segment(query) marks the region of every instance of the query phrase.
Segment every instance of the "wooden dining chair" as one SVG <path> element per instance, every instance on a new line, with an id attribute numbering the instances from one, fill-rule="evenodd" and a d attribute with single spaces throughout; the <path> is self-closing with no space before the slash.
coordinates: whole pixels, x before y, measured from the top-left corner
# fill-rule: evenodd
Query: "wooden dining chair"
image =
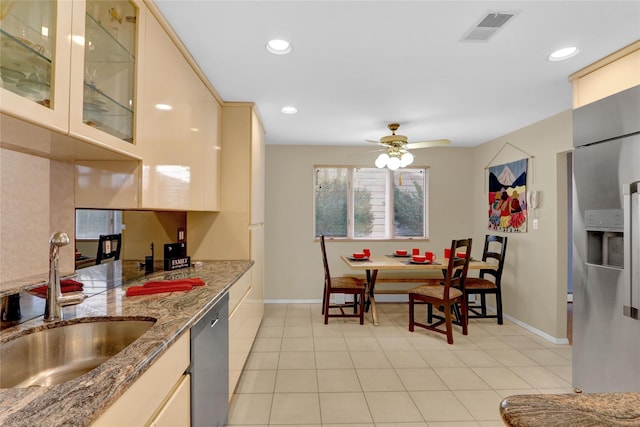
<path id="1" fill-rule="evenodd" d="M 119 260 L 121 252 L 122 235 L 120 234 L 101 235 L 99 236 L 98 247 L 96 257 L 96 265 L 100 265 L 104 260 Z"/>
<path id="2" fill-rule="evenodd" d="M 460 304 L 460 324 L 464 336 L 468 334 L 467 308 L 463 290 L 471 253 L 472 239 L 463 239 L 461 240 L 453 240 L 451 246 L 451 253 L 455 254 L 466 250 L 465 257 L 450 256 L 444 278 L 438 282 L 432 282 L 412 288 L 409 292 L 409 331 L 413 332 L 416 325 L 417 326 L 446 335 L 448 344 L 453 344 L 453 324 L 454 316 L 453 309 Z M 415 306 L 419 304 L 427 304 L 427 323 L 420 323 L 415 320 Z M 434 306 L 442 311 L 442 316 L 433 313 Z M 444 329 L 438 327 L 445 324 Z"/>
<path id="3" fill-rule="evenodd" d="M 468 318 L 497 318 L 497 323 L 501 325 L 503 324 L 501 281 L 505 258 L 507 245 L 507 237 L 495 235 L 486 235 L 482 258 L 483 261 L 494 262 L 498 265 L 497 269 L 482 269 L 479 273 L 479 277 L 467 277 L 464 283 L 464 290 L 468 304 Z M 496 314 L 489 314 L 487 310 L 486 295 L 495 295 L 496 305 Z M 468 295 L 478 295 L 481 300 L 469 303 Z"/>
<path id="4" fill-rule="evenodd" d="M 365 292 L 366 286 L 364 280 L 353 277 L 331 277 L 326 251 L 325 239 L 323 234 L 320 239 L 325 274 L 322 313 L 324 316 L 324 324 L 328 324 L 328 317 L 359 317 L 360 325 L 364 325 L 364 312 Z M 353 295 L 354 301 L 341 304 L 336 303 L 331 304 L 331 294 L 348 294 Z M 330 313 L 330 309 L 335 309 L 339 309 L 339 313 Z M 354 313 L 345 312 L 345 308 L 352 308 Z"/>

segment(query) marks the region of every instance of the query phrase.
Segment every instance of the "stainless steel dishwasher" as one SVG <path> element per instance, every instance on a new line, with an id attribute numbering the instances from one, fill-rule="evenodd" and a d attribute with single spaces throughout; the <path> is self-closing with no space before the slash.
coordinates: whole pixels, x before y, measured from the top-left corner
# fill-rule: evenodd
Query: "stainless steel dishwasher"
<path id="1" fill-rule="evenodd" d="M 224 426 L 227 420 L 229 403 L 229 381 L 228 322 L 228 294 L 225 294 L 191 330 L 191 364 L 190 368 L 191 380 L 191 426 L 196 427 L 213 427 Z"/>

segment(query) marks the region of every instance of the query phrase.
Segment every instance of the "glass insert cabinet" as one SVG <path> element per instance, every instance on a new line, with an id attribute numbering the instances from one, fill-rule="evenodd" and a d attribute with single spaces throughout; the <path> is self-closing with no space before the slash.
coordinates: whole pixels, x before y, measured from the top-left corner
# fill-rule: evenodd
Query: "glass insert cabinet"
<path id="1" fill-rule="evenodd" d="M 46 107 L 51 108 L 52 88 L 52 62 L 54 49 L 56 27 L 55 16 L 55 3 L 50 1 L 34 1 L 0 0 L 0 85 L 5 89 Z"/>
<path id="2" fill-rule="evenodd" d="M 62 1 L 0 0 L 0 87 L 22 98 L 51 110 L 62 110 L 66 120 L 57 120 L 58 128 L 65 122 L 73 129 L 75 120 L 128 143 L 134 143 L 134 117 L 138 28 L 138 7 L 130 0 L 112 0 Z M 28 109 L 19 109 L 18 115 L 25 115 L 21 111 L 32 111 Z M 31 121 L 40 122 L 37 116 Z M 82 108 L 80 113 L 73 112 Z"/>
<path id="3" fill-rule="evenodd" d="M 84 57 L 83 122 L 128 142 L 133 142 L 133 129 L 135 88 L 137 17 L 137 10 L 130 1 L 113 1 L 87 0 L 86 5 Z"/>

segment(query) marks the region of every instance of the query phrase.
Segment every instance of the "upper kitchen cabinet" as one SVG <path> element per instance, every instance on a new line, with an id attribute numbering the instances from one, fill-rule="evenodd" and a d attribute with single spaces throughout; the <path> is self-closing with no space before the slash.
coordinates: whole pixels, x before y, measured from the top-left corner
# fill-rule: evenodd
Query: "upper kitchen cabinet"
<path id="1" fill-rule="evenodd" d="M 1 112 L 57 131 L 66 132 L 68 128 L 69 100 L 69 75 L 70 71 L 72 2 L 66 1 L 51 1 L 1 0 L 0 5 L 0 79 Z"/>
<path id="2" fill-rule="evenodd" d="M 104 146 L 118 152 L 128 153 L 139 157 L 141 150 L 136 141 L 136 113 L 139 91 L 136 86 L 142 69 L 137 53 L 143 49 L 140 34 L 144 34 L 144 24 L 146 16 L 146 10 L 143 4 L 136 1 L 122 0 L 103 1 L 99 0 L 75 1 L 73 4 L 73 11 L 71 55 L 69 127 L 69 135 L 86 140 L 94 144 Z"/>
<path id="3" fill-rule="evenodd" d="M 220 134 L 221 108 L 217 100 L 155 17 L 150 13 L 147 20 L 144 35 L 145 50 L 141 52 L 141 61 L 144 67 L 139 88 L 142 102 L 139 117 L 138 141 L 142 148 L 141 207 L 147 209 L 168 209 L 198 211 L 218 211 L 220 207 L 219 175 L 220 171 Z"/>
<path id="4" fill-rule="evenodd" d="M 572 74 L 569 78 L 572 84 L 573 92 L 573 109 L 578 108 L 640 84 L 640 40 L 619 50 Z"/>
<path id="5" fill-rule="evenodd" d="M 204 259 L 257 259 L 263 250 L 263 246 L 254 242 L 254 236 L 263 232 L 264 218 L 264 196 L 265 192 L 264 171 L 264 130 L 253 103 L 235 102 L 225 102 L 222 108 L 221 133 L 222 160 L 221 167 L 221 196 L 222 210 L 214 215 L 189 214 L 188 219 L 187 232 L 193 257 Z M 260 275 L 260 266 L 254 265 L 253 271 Z"/>
<path id="6" fill-rule="evenodd" d="M 0 88 L 3 131 L 1 141 L 4 147 L 52 158 L 108 160 L 121 159 L 140 159 L 140 150 L 135 141 L 136 84 L 140 68 L 136 58 L 140 47 L 139 36 L 147 11 L 141 2 L 125 0 L 102 1 L 98 0 L 37 0 L 1 0 L 0 5 Z M 38 137 L 42 146 L 33 151 L 32 143 L 25 138 L 11 138 L 16 135 L 24 135 L 24 131 L 37 133 L 27 127 L 48 130 L 51 135 Z"/>

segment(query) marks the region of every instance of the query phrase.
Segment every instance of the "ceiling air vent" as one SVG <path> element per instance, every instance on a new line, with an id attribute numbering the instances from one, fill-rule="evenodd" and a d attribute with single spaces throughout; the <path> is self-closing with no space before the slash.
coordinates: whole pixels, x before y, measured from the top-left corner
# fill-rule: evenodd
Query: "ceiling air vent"
<path id="1" fill-rule="evenodd" d="M 462 40 L 472 42 L 478 42 L 487 41 L 501 28 L 516 14 L 512 13 L 502 13 L 494 12 L 482 17 L 477 24 L 470 29 L 465 35 Z"/>

